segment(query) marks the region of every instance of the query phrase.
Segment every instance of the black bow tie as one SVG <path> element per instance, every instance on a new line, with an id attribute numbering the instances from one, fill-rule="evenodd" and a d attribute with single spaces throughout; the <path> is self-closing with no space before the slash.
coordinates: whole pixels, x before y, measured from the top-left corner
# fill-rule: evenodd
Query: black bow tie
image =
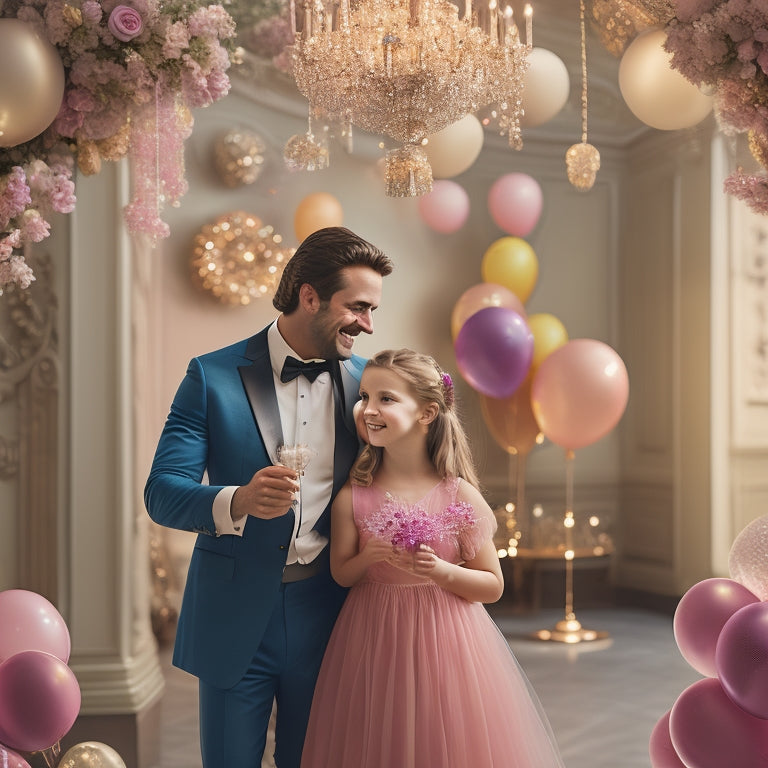
<path id="1" fill-rule="evenodd" d="M 310 382 L 314 382 L 321 372 L 331 372 L 331 362 L 327 360 L 321 361 L 303 362 L 291 356 L 287 356 L 282 369 L 280 378 L 283 383 L 291 381 L 300 375 L 304 375 Z"/>

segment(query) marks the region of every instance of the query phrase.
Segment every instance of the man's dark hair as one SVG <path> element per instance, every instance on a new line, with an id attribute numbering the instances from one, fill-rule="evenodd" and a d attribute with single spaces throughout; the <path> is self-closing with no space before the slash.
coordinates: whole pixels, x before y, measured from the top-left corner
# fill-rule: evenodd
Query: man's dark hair
<path id="1" fill-rule="evenodd" d="M 277 310 L 289 315 L 298 307 L 300 285 L 307 283 L 313 287 L 322 301 L 329 301 L 331 296 L 343 287 L 342 270 L 347 267 L 360 265 L 370 267 L 384 277 L 390 274 L 393 268 L 392 262 L 381 250 L 344 227 L 328 227 L 316 231 L 305 238 L 286 265 L 273 299 L 273 304 Z"/>

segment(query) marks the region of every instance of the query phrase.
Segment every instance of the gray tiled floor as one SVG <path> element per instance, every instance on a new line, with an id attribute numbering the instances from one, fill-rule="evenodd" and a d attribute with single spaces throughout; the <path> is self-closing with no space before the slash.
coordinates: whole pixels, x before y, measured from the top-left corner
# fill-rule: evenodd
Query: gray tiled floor
<path id="1" fill-rule="evenodd" d="M 654 724 L 672 705 L 683 689 L 701 677 L 681 657 L 674 640 L 671 616 L 634 609 L 594 609 L 577 613 L 577 617 L 584 627 L 609 632 L 609 639 L 572 645 L 528 639 L 538 629 L 551 629 L 562 616 L 562 611 L 543 610 L 534 614 L 514 615 L 502 610 L 493 614 L 537 692 L 555 730 L 567 768 L 649 768 L 648 739 Z M 167 665 L 169 651 L 163 650 L 167 673 L 167 687 L 162 706 L 162 743 L 160 768 L 199 768 L 196 679 Z"/>

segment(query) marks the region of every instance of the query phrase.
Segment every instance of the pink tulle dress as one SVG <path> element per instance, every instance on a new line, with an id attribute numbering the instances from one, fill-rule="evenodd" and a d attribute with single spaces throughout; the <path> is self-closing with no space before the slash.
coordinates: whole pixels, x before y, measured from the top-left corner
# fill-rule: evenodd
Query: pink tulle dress
<path id="1" fill-rule="evenodd" d="M 316 687 L 301 766 L 305 768 L 546 768 L 563 765 L 549 724 L 536 695 L 508 645 L 482 604 L 468 602 L 419 577 L 385 562 L 370 567 L 366 576 L 351 589 L 331 636 Z M 361 546 L 371 535 L 388 536 L 407 548 L 417 545 L 417 539 L 429 544 L 442 558 L 456 562 L 471 560 L 480 544 L 492 536 L 495 524 L 492 514 L 478 516 L 469 505 L 455 502 L 459 480 L 449 478 L 439 483 L 416 505 L 401 505 L 381 488 L 353 486 L 353 508 Z"/>

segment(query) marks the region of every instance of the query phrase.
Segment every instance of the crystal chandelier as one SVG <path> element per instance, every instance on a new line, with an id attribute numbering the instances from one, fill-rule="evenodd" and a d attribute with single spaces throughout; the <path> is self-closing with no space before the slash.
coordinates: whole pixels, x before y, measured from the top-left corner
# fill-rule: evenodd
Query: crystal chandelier
<path id="1" fill-rule="evenodd" d="M 402 146 L 386 153 L 386 193 L 393 197 L 419 196 L 432 190 L 432 171 L 422 147 L 424 139 L 489 104 L 498 103 L 510 147 L 521 148 L 520 116 L 523 78 L 531 45 L 531 8 L 526 6 L 526 38 L 523 44 L 510 5 L 501 12 L 497 0 L 473 9 L 471 0 L 466 0 L 460 18 L 458 5 L 446 0 L 328 0 L 308 0 L 298 16 L 292 1 L 291 16 L 294 25 L 301 21 L 292 50 L 293 72 L 299 91 L 308 99 L 310 114 L 343 124 L 343 133 L 349 137 L 352 125 L 394 139 Z M 292 137 L 285 158 L 292 167 L 325 167 L 317 160 L 328 151 L 313 133 L 311 127 L 305 137 Z"/>

